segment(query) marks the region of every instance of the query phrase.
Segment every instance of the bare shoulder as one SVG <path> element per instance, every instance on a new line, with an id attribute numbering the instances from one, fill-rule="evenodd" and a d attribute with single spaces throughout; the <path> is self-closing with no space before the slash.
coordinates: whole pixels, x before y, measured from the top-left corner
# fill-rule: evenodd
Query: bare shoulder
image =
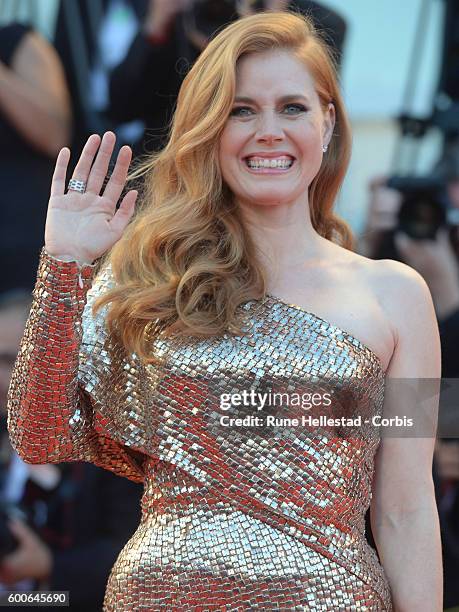
<path id="1" fill-rule="evenodd" d="M 13 69 L 22 67 L 26 60 L 35 62 L 35 63 L 47 61 L 50 56 L 54 55 L 54 51 L 48 41 L 35 31 L 29 30 L 22 38 L 13 55 L 12 62 Z"/>
<path id="2" fill-rule="evenodd" d="M 432 297 L 426 281 L 416 270 L 401 262 L 389 259 L 379 260 L 373 260 L 359 256 L 364 261 L 360 264 L 362 268 L 362 272 L 366 274 L 369 283 L 391 316 L 401 315 L 406 312 L 408 307 L 412 306 L 417 308 L 432 306 Z"/>
<path id="3" fill-rule="evenodd" d="M 396 297 L 398 293 L 402 288 L 410 292 L 422 292 L 430 294 L 428 287 L 422 276 L 415 270 L 409 266 L 401 262 L 390 259 L 376 260 L 348 250 L 336 244 L 332 246 L 335 250 L 333 254 L 337 261 L 341 262 L 352 271 L 362 277 L 365 281 L 369 283 L 369 289 L 373 288 L 375 292 L 381 292 L 385 295 L 394 293 Z"/>
<path id="4" fill-rule="evenodd" d="M 351 251 L 338 247 L 344 257 L 344 261 L 352 273 L 360 278 L 374 296 L 383 307 L 386 314 L 392 318 L 398 313 L 403 314 L 408 306 L 419 306 L 422 302 L 429 305 L 432 301 L 430 291 L 424 279 L 416 270 L 401 262 L 391 259 L 375 260 Z"/>
<path id="5" fill-rule="evenodd" d="M 421 275 L 411 267 L 404 263 L 391 259 L 375 260 L 359 255 L 354 254 L 357 258 L 362 270 L 368 277 L 368 281 L 373 281 L 378 286 L 382 281 L 384 284 L 384 289 L 397 291 L 402 287 L 414 291 L 426 291 L 430 294 L 427 284 Z"/>
<path id="6" fill-rule="evenodd" d="M 40 85 L 47 84 L 54 78 L 59 78 L 59 84 L 65 84 L 63 69 L 58 54 L 54 48 L 45 38 L 35 31 L 28 31 L 24 36 L 14 53 L 11 66 L 15 72 L 27 81 L 34 83 L 39 77 Z"/>
<path id="7" fill-rule="evenodd" d="M 436 376 L 440 365 L 440 344 L 437 320 L 430 290 L 424 278 L 415 270 L 404 263 L 389 259 L 381 260 L 373 260 L 359 256 L 362 273 L 366 275 L 368 286 L 382 307 L 393 334 L 395 345 L 394 357 L 392 360 L 393 374 L 399 376 Z"/>

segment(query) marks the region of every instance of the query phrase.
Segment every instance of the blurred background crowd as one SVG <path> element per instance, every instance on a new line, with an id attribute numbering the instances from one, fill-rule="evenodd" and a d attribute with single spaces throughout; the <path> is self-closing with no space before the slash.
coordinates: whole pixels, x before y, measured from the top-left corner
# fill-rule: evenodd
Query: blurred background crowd
<path id="1" fill-rule="evenodd" d="M 26 465 L 10 447 L 6 427 L 6 396 L 11 372 L 29 308 L 43 236 L 50 181 L 56 156 L 61 147 L 69 145 L 75 162 L 89 134 L 112 129 L 117 135 L 117 148 L 129 143 L 137 159 L 163 146 L 181 82 L 214 31 L 233 20 L 259 10 L 299 10 L 311 16 L 335 51 L 354 130 L 354 156 L 337 208 L 357 234 L 356 250 L 370 258 L 402 260 L 423 275 L 432 292 L 441 334 L 443 377 L 459 380 L 459 3 L 454 0 L 409 0 L 405 2 L 368 3 L 362 0 L 315 2 L 303 0 L 0 0 L 0 271 L 0 590 L 50 589 L 71 591 L 71 610 L 101 610 L 107 576 L 117 556 L 139 523 L 142 486 L 88 464 Z M 437 440 L 434 471 L 443 542 L 445 577 L 445 610 L 459 606 L 459 458 L 459 444 L 453 429 Z M 405 45 L 394 44 L 398 32 Z M 425 92 L 419 105 L 419 89 Z"/>

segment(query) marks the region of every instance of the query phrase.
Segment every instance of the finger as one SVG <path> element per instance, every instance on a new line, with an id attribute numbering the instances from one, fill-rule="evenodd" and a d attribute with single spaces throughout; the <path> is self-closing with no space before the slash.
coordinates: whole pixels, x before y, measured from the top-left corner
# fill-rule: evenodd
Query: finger
<path id="1" fill-rule="evenodd" d="M 99 194 L 103 185 L 106 176 L 116 140 L 116 135 L 111 131 L 104 133 L 97 156 L 92 166 L 87 183 L 86 191 L 92 193 Z"/>
<path id="2" fill-rule="evenodd" d="M 101 140 L 99 134 L 92 134 L 88 139 L 83 149 L 73 173 L 72 178 L 78 180 L 87 181 L 93 161 L 99 146 Z"/>
<path id="3" fill-rule="evenodd" d="M 115 203 L 117 202 L 123 190 L 126 180 L 132 156 L 132 149 L 126 145 L 120 149 L 114 169 L 102 195 Z"/>
<path id="4" fill-rule="evenodd" d="M 63 147 L 60 151 L 57 158 L 51 184 L 51 196 L 63 195 L 65 192 L 66 176 L 68 165 L 70 158 L 70 151 L 67 147 Z"/>
<path id="5" fill-rule="evenodd" d="M 121 236 L 123 232 L 134 212 L 136 199 L 138 194 L 137 190 L 130 190 L 124 197 L 118 209 L 110 222 L 110 226 L 112 230 L 117 236 Z"/>

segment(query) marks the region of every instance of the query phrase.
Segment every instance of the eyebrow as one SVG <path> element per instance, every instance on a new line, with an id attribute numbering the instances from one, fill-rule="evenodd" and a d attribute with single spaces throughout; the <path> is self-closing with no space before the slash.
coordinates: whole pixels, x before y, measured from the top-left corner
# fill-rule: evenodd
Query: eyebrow
<path id="1" fill-rule="evenodd" d="M 288 94 L 278 98 L 278 102 L 286 102 L 294 100 L 303 99 L 306 103 L 310 103 L 309 102 L 308 98 L 301 94 Z M 239 96 L 234 99 L 234 103 L 253 103 L 256 101 L 251 98 L 246 96 Z"/>

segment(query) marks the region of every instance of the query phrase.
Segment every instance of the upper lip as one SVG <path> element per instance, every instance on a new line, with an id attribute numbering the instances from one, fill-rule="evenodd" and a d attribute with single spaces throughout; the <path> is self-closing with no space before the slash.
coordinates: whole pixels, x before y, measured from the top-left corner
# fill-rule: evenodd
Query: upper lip
<path id="1" fill-rule="evenodd" d="M 263 152 L 261 151 L 259 152 L 255 152 L 244 156 L 243 159 L 249 158 L 251 157 L 274 158 L 278 158 L 282 156 L 286 156 L 295 159 L 294 156 L 287 152 L 283 151 L 267 152 L 268 151 Z"/>

